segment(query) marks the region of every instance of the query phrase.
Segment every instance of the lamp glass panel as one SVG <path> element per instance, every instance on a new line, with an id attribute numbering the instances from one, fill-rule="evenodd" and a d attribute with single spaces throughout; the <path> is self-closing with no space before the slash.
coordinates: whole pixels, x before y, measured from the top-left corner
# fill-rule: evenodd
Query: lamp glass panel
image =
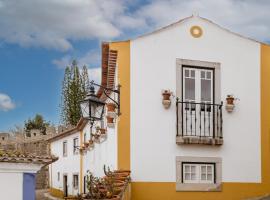
<path id="1" fill-rule="evenodd" d="M 85 102 L 81 102 L 80 107 L 81 107 L 81 111 L 83 118 L 89 118 L 89 104 L 86 100 Z"/>

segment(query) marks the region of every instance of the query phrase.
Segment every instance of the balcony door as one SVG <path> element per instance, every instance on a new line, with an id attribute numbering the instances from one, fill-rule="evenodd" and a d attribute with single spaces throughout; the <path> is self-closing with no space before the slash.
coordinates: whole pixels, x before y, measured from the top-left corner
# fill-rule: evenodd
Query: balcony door
<path id="1" fill-rule="evenodd" d="M 213 107 L 214 101 L 214 70 L 207 68 L 183 67 L 183 93 L 182 97 L 183 105 L 182 117 L 183 121 L 183 132 L 188 136 L 213 137 L 213 113 L 214 105 Z"/>

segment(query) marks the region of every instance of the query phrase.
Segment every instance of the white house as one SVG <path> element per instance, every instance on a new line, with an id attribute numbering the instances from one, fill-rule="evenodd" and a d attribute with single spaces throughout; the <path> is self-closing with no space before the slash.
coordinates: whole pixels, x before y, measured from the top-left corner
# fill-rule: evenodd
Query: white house
<path id="1" fill-rule="evenodd" d="M 54 162 L 57 158 L 50 156 L 41 156 L 27 155 L 17 152 L 12 151 L 0 150 L 0 177 L 1 199 L 16 200 L 35 200 L 35 174 L 44 166 Z"/>
<path id="2" fill-rule="evenodd" d="M 102 173 L 101 165 L 106 164 L 119 169 L 130 169 L 132 173 L 132 199 L 144 200 L 159 199 L 243 199 L 270 193 L 270 155 L 269 151 L 270 145 L 269 135 L 270 123 L 270 89 L 270 46 L 229 31 L 206 19 L 196 16 L 191 16 L 161 29 L 134 39 L 116 42 L 104 43 L 102 47 L 102 85 L 106 87 L 112 87 L 110 75 L 114 74 L 114 81 L 121 84 L 120 104 L 121 114 L 115 121 L 115 129 L 108 130 L 108 140 L 97 146 L 96 151 L 86 153 L 80 162 L 93 163 L 89 168 L 98 174 Z M 64 170 L 65 166 L 63 161 L 55 171 L 53 163 L 53 179 L 58 171 Z M 84 176 L 87 166 L 82 165 Z M 103 99 L 101 90 L 97 94 Z M 81 131 L 81 138 L 87 128 Z M 52 152 L 56 148 L 52 142 Z M 111 66 L 110 61 L 115 61 Z M 84 183 L 81 176 L 80 181 Z"/>

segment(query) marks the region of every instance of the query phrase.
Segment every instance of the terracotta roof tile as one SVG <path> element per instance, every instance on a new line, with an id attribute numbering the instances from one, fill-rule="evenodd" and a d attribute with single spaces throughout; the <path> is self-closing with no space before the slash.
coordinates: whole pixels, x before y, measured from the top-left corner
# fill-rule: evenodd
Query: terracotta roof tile
<path id="1" fill-rule="evenodd" d="M 18 151 L 14 151 L 0 150 L 0 164 L 1 162 L 16 163 L 26 163 L 41 164 L 45 164 L 47 165 L 57 160 L 58 158 L 54 156 L 40 156 L 33 154 L 26 154 Z"/>
<path id="2" fill-rule="evenodd" d="M 109 44 L 107 43 L 103 43 L 102 46 L 102 71 L 101 84 L 104 88 L 105 87 L 112 89 L 115 87 L 115 78 L 116 72 L 117 58 L 118 52 L 115 50 L 110 50 L 109 48 Z M 97 93 L 97 96 L 103 100 L 106 100 L 107 97 L 103 94 L 103 89 L 101 88 L 100 87 Z M 108 92 L 107 91 L 108 95 L 110 94 L 109 90 Z"/>

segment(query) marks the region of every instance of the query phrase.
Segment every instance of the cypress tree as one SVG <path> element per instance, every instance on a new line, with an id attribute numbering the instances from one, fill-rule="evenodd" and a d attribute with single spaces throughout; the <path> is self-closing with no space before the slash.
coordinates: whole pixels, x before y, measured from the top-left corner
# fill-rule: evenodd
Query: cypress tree
<path id="1" fill-rule="evenodd" d="M 81 116 L 80 107 L 80 101 L 84 99 L 86 97 L 87 91 L 89 86 L 88 71 L 86 66 L 84 66 L 81 73 L 77 63 L 74 59 L 71 66 L 67 66 L 66 68 L 64 77 L 62 85 L 61 111 L 61 115 L 62 123 L 66 125 L 71 125 L 75 126 L 78 122 Z"/>

